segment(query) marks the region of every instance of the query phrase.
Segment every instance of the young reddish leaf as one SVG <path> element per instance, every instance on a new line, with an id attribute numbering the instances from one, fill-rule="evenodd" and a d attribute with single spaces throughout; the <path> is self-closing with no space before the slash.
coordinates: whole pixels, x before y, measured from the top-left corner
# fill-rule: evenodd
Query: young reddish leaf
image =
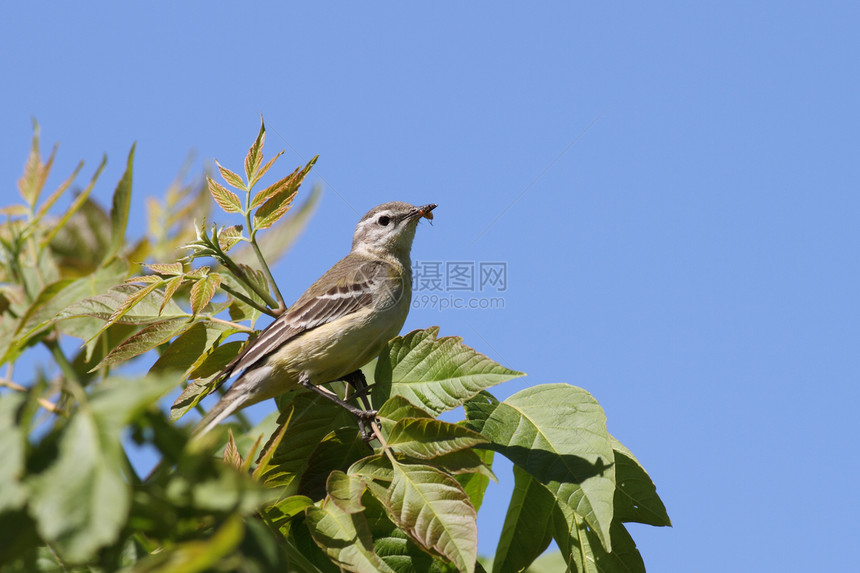
<path id="1" fill-rule="evenodd" d="M 197 281 L 192 287 L 190 295 L 190 301 L 192 312 L 195 315 L 200 312 L 213 297 L 221 283 L 221 276 L 215 273 L 212 273 Z"/>
<path id="2" fill-rule="evenodd" d="M 286 193 L 299 187 L 311 169 L 315 164 L 319 156 L 315 156 L 303 167 L 298 167 L 289 175 L 256 194 L 251 203 L 251 208 L 259 206 L 273 196 L 279 193 Z"/>
<path id="3" fill-rule="evenodd" d="M 237 469 L 241 469 L 243 462 L 237 446 L 231 429 L 228 428 L 228 440 L 224 451 L 223 458 L 225 463 Z"/>
<path id="4" fill-rule="evenodd" d="M 250 207 L 254 208 L 262 204 L 275 195 L 287 189 L 290 189 L 293 181 L 301 173 L 301 167 L 297 167 L 295 171 L 257 193 L 252 200 Z"/>
<path id="5" fill-rule="evenodd" d="M 228 184 L 238 189 L 247 190 L 247 187 L 239 175 L 232 171 L 224 167 L 215 159 L 215 163 L 218 168 L 221 175 Z"/>
<path id="6" fill-rule="evenodd" d="M 221 249 L 226 252 L 241 240 L 243 227 L 242 225 L 234 225 L 223 228 L 217 235 L 218 242 Z"/>
<path id="7" fill-rule="evenodd" d="M 161 275 L 174 276 L 181 275 L 183 272 L 183 267 L 182 263 L 177 262 L 166 264 L 160 263 L 148 264 L 144 265 L 151 270 Z"/>
<path id="8" fill-rule="evenodd" d="M 70 177 L 65 180 L 40 206 L 38 211 L 34 217 L 34 221 L 40 221 L 42 218 L 71 184 L 77 176 L 84 164 L 82 160 L 77 166 Z"/>
<path id="9" fill-rule="evenodd" d="M 165 283 L 164 298 L 159 308 L 159 314 L 163 311 L 165 306 L 169 303 L 176 291 L 182 283 L 184 277 L 180 275 L 172 278 Z"/>
<path id="10" fill-rule="evenodd" d="M 298 191 L 297 188 L 289 192 L 278 193 L 265 202 L 254 214 L 254 225 L 256 229 L 264 229 L 269 227 L 280 219 L 289 209 Z"/>
<path id="11" fill-rule="evenodd" d="M 216 203 L 227 213 L 242 213 L 241 203 L 239 197 L 234 193 L 213 180 L 212 178 L 207 176 L 207 181 L 209 190 Z"/>
<path id="12" fill-rule="evenodd" d="M 132 284 L 139 284 L 160 283 L 164 281 L 162 277 L 155 275 L 144 275 L 140 276 L 135 276 L 127 278 L 122 282 Z"/>
<path id="13" fill-rule="evenodd" d="M 24 173 L 18 181 L 18 187 L 21 195 L 31 207 L 35 205 L 43 188 L 54 159 L 57 147 L 55 145 L 47 162 L 43 164 L 39 147 L 39 140 L 40 130 L 38 124 L 34 122 L 34 134 L 30 153 L 25 164 L 25 168 Z"/>
<path id="14" fill-rule="evenodd" d="M 283 155 L 284 151 L 282 150 L 274 157 L 267 162 L 254 176 L 250 183 L 249 182 L 249 187 L 253 187 L 253 186 L 258 180 L 264 176 L 266 172 L 270 169 L 274 162 L 282 155 Z"/>
<path id="15" fill-rule="evenodd" d="M 202 278 L 208 275 L 210 270 L 210 266 L 201 266 L 186 273 L 186 278 L 193 279 L 197 279 Z"/>
<path id="16" fill-rule="evenodd" d="M 261 117 L 261 126 L 257 137 L 254 142 L 250 147 L 246 156 L 244 165 L 247 179 L 251 181 L 259 168 L 263 158 L 262 151 L 265 141 L 265 128 L 262 116 Z"/>
<path id="17" fill-rule="evenodd" d="M 68 222 L 81 208 L 86 203 L 91 192 L 107 161 L 107 157 L 105 155 L 86 188 L 78 194 L 71 205 L 54 225 L 50 229 L 41 241 L 41 245 L 45 245 L 50 243 L 58 232 L 65 227 Z"/>

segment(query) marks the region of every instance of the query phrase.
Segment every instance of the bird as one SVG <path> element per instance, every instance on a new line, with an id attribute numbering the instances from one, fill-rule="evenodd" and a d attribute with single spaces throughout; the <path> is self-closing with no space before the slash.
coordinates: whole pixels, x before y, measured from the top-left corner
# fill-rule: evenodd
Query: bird
<path id="1" fill-rule="evenodd" d="M 366 213 L 357 224 L 349 254 L 334 265 L 307 289 L 298 300 L 261 332 L 219 376 L 221 382 L 238 375 L 231 387 L 193 429 L 192 435 L 200 436 L 210 431 L 232 414 L 246 407 L 280 395 L 300 386 L 313 390 L 338 403 L 356 415 L 363 431 L 362 420 L 375 418 L 375 411 L 360 410 L 317 387 L 321 384 L 343 379 L 380 354 L 386 343 L 399 334 L 411 306 L 412 280 L 410 251 L 420 218 L 432 219 L 436 204 L 417 206 L 395 200 L 379 205 Z"/>

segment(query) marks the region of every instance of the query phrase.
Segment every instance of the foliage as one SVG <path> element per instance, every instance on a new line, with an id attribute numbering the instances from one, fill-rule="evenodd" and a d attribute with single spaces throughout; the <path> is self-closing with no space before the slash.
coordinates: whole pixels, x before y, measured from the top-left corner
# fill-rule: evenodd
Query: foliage
<path id="1" fill-rule="evenodd" d="M 262 123 L 239 174 L 216 162 L 223 184 L 210 176 L 196 186 L 176 182 L 161 200 L 149 198 L 147 236 L 128 239 L 134 146 L 107 211 L 90 197 L 105 162 L 57 217 L 52 210 L 82 170 L 82 164 L 51 194 L 43 196 L 57 148 L 45 160 L 41 157 L 38 126 L 19 186 L 21 201 L 0 210 L 6 218 L 0 228 L 0 363 L 7 366 L 0 401 L 0 563 L 9 571 L 414 571 L 484 571 L 483 562 L 494 572 L 523 571 L 555 540 L 562 553 L 538 561 L 531 570 L 546 570 L 548 559 L 563 561 L 569 571 L 643 571 L 642 561 L 624 522 L 669 526 L 669 519 L 650 479 L 635 457 L 607 432 L 604 411 L 585 390 L 564 383 L 534 386 L 499 402 L 487 389 L 523 374 L 503 367 L 452 337 L 439 338 L 437 326 L 392 339 L 375 362 L 364 369 L 378 413 L 371 442 L 363 440 L 353 416 L 312 392 L 292 391 L 278 399 L 278 415 L 253 428 L 240 414 L 226 432 L 193 439 L 179 419 L 218 387 L 220 370 L 237 356 L 261 314 L 278 316 L 286 307 L 268 265 L 282 255 L 313 213 L 318 188 L 297 208 L 292 205 L 316 158 L 259 191 L 257 186 L 281 153 L 264 163 L 265 128 Z M 494 452 L 514 462 L 515 487 L 493 562 L 478 560 L 476 516 L 493 473 Z M 15 382 L 15 363 L 42 348 L 60 370 L 52 379 L 39 370 L 27 383 Z M 168 469 L 142 481 L 127 457 L 131 446 L 156 450 Z M 210 198 L 239 224 L 208 224 Z M 183 387 L 168 417 L 159 406 L 162 397 Z M 466 419 L 456 424 L 436 417 L 463 405 Z M 350 399 L 348 387 L 336 382 L 333 388 Z"/>

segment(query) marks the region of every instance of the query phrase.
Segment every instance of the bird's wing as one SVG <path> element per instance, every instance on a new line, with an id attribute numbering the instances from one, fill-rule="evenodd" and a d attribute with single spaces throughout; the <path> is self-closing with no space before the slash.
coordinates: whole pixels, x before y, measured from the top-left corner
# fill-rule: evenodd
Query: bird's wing
<path id="1" fill-rule="evenodd" d="M 313 284 L 285 313 L 263 330 L 258 338 L 252 342 L 234 363 L 225 368 L 225 378 L 256 365 L 287 342 L 303 333 L 373 305 L 375 295 L 384 292 L 400 296 L 391 290 L 403 287 L 399 285 L 400 275 L 391 264 L 378 260 L 362 260 L 350 255 L 338 263 Z"/>

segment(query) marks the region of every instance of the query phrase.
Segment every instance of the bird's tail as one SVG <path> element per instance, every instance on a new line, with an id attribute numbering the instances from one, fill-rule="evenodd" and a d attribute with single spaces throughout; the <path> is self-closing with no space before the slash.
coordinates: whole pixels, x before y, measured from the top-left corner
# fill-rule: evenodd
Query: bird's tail
<path id="1" fill-rule="evenodd" d="M 240 409 L 244 404 L 243 396 L 239 393 L 235 392 L 231 388 L 198 423 L 192 431 L 192 438 L 200 437 L 213 429 L 225 419 Z"/>

